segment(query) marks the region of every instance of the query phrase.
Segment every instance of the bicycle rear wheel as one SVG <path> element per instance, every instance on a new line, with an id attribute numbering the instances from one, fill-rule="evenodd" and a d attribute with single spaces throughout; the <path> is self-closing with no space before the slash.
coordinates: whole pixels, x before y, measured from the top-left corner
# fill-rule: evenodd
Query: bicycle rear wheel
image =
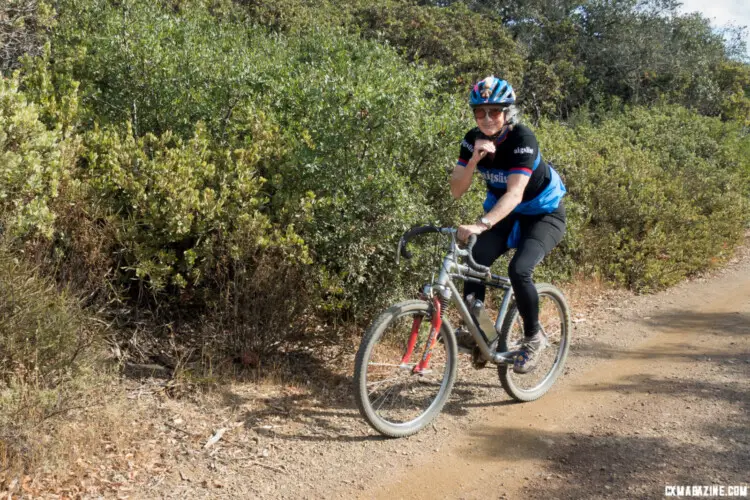
<path id="1" fill-rule="evenodd" d="M 519 401 L 532 401 L 539 398 L 549 390 L 562 372 L 569 351 L 571 326 L 569 308 L 562 292 L 557 288 L 548 284 L 538 284 L 537 288 L 539 295 L 539 320 L 544 334 L 547 338 L 547 347 L 540 355 L 541 357 L 535 369 L 525 374 L 519 374 L 513 371 L 513 367 L 508 365 L 498 365 L 498 374 L 502 386 L 511 397 Z M 516 305 L 514 302 L 509 309 L 499 335 L 498 352 L 508 352 L 517 350 L 524 336 L 523 325 Z"/>
<path id="2" fill-rule="evenodd" d="M 435 342 L 427 370 L 422 373 L 415 373 L 415 367 L 422 358 L 429 335 L 433 310 L 431 303 L 420 300 L 412 300 L 397 304 L 386 310 L 374 321 L 365 333 L 356 357 L 354 379 L 355 396 L 361 414 L 370 425 L 381 434 L 392 437 L 403 437 L 416 433 L 430 423 L 439 413 L 449 397 L 456 376 L 457 366 L 457 345 L 452 327 L 444 317 L 439 334 L 440 340 Z"/>

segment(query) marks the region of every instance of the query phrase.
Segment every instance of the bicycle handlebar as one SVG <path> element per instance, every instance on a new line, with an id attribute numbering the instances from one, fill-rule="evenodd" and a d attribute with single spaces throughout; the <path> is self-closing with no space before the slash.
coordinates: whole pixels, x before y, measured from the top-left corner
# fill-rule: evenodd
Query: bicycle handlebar
<path id="1" fill-rule="evenodd" d="M 435 232 L 445 234 L 457 232 L 454 228 L 442 227 L 438 227 L 430 225 L 426 225 L 413 228 L 406 232 L 399 241 L 397 255 L 397 265 L 399 261 L 399 256 L 403 256 L 406 259 L 410 259 L 413 255 L 407 248 L 409 241 L 420 234 Z M 467 244 L 467 259 L 470 267 L 482 273 L 491 274 L 490 268 L 479 264 L 474 260 L 473 253 L 473 248 L 477 240 L 477 234 L 472 234 L 469 238 Z"/>
<path id="2" fill-rule="evenodd" d="M 468 240 L 467 248 L 468 252 L 467 259 L 471 267 L 480 272 L 488 274 L 492 274 L 491 273 L 490 267 L 481 265 L 477 263 L 474 259 L 473 254 L 473 248 L 479 236 L 475 234 L 471 234 Z"/>
<path id="3" fill-rule="evenodd" d="M 440 229 L 434 226 L 429 225 L 427 226 L 415 227 L 405 233 L 402 236 L 399 242 L 397 257 L 402 256 L 406 259 L 411 259 L 412 253 L 408 251 L 407 246 L 409 241 L 420 234 L 432 232 L 440 232 Z"/>

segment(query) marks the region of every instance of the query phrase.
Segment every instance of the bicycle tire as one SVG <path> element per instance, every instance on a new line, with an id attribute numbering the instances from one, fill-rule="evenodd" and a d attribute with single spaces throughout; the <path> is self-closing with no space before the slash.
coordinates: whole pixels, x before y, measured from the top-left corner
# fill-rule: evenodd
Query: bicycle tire
<path id="1" fill-rule="evenodd" d="M 444 346 L 446 359 L 444 373 L 438 393 L 430 405 L 418 417 L 406 422 L 393 422 L 381 417 L 373 406 L 367 384 L 369 360 L 374 348 L 384 333 L 394 321 L 407 315 L 417 315 L 422 313 L 427 319 L 433 310 L 431 304 L 423 300 L 410 300 L 392 306 L 380 314 L 369 327 L 363 337 L 355 359 L 354 382 L 355 399 L 361 415 L 373 429 L 385 436 L 397 438 L 412 435 L 424 428 L 438 415 L 449 398 L 457 373 L 458 352 L 454 331 L 447 318 L 443 318 L 440 334 L 443 344 L 435 344 Z"/>
<path id="2" fill-rule="evenodd" d="M 499 379 L 504 390 L 514 399 L 521 402 L 529 402 L 540 398 L 552 387 L 562 372 L 569 352 L 571 327 L 570 310 L 564 295 L 561 290 L 549 284 L 538 284 L 536 287 L 540 297 L 540 305 L 544 298 L 550 297 L 555 303 L 561 315 L 560 330 L 560 346 L 552 366 L 540 384 L 529 390 L 520 388 L 513 380 L 513 370 L 512 365 L 498 365 L 498 371 Z M 509 308 L 500 331 L 498 346 L 498 352 L 509 352 L 511 343 L 510 338 L 513 326 L 520 314 L 514 301 Z"/>

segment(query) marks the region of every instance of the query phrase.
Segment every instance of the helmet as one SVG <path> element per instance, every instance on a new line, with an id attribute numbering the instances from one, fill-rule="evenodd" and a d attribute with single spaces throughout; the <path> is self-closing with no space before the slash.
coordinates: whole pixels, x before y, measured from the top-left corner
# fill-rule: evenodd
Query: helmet
<path id="1" fill-rule="evenodd" d="M 493 76 L 489 76 L 475 84 L 470 95 L 469 103 L 472 108 L 478 106 L 488 104 L 511 105 L 515 103 L 515 93 L 511 85 L 506 81 Z"/>

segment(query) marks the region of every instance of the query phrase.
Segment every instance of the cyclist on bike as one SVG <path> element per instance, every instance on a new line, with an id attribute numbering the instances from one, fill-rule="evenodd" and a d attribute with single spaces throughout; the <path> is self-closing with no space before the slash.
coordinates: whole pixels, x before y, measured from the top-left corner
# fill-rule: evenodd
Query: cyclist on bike
<path id="1" fill-rule="evenodd" d="M 514 361 L 514 371 L 525 374 L 534 368 L 546 343 L 539 324 L 539 297 L 532 279 L 533 270 L 562 239 L 566 228 L 566 217 L 562 199 L 566 190 L 559 176 L 552 167 L 542 160 L 536 137 L 530 129 L 518 122 L 514 91 L 509 83 L 494 76 L 490 76 L 475 84 L 468 99 L 478 125 L 467 133 L 461 143 L 459 157 L 450 179 L 451 194 L 457 199 L 468 191 L 475 171 L 486 181 L 487 193 L 483 206 L 484 214 L 475 223 L 462 225 L 458 229 L 458 238 L 465 241 L 472 233 L 479 236 L 473 250 L 474 259 L 481 265 L 489 266 L 510 248 L 517 248 L 508 270 L 518 309 L 524 325 L 524 340 Z M 485 286 L 467 281 L 464 287 L 464 298 L 472 294 L 477 300 L 485 301 Z"/>

